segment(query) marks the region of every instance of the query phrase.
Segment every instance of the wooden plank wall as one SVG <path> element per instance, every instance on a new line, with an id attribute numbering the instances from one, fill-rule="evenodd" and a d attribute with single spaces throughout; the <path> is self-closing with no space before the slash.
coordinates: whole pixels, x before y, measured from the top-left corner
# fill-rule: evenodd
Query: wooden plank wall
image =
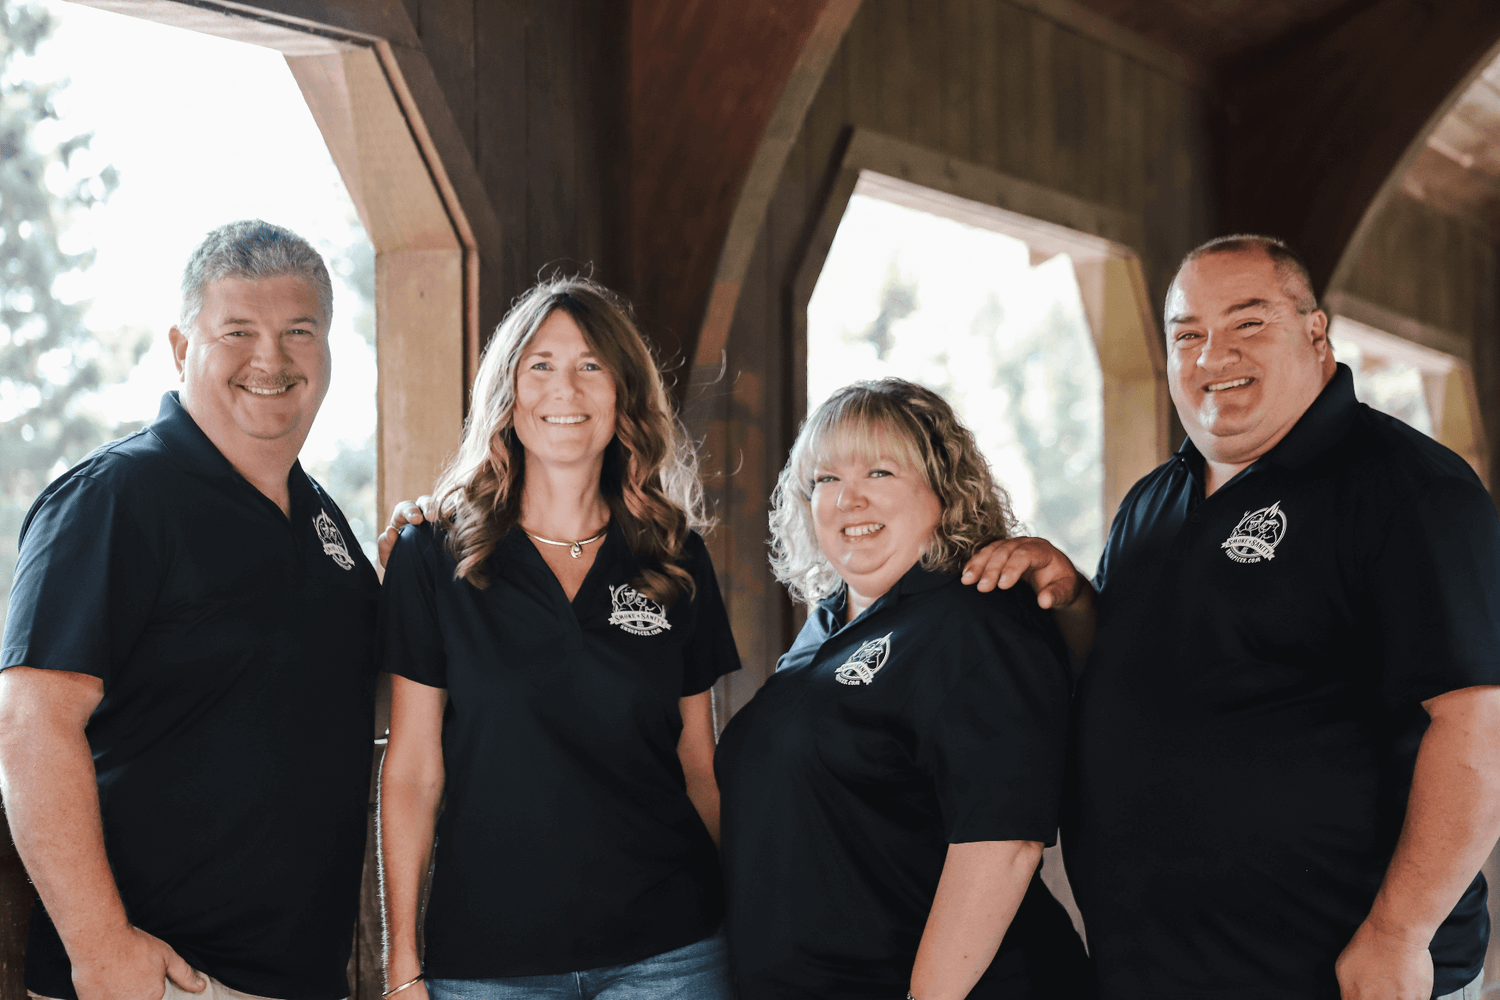
<path id="1" fill-rule="evenodd" d="M 1400 192 L 1389 199 L 1345 254 L 1334 289 L 1359 296 L 1393 312 L 1463 337 L 1472 344 L 1475 387 L 1489 451 L 1489 469 L 1500 470 L 1500 329 L 1500 248 L 1490 233 L 1472 221 L 1445 214 Z"/>
<path id="2" fill-rule="evenodd" d="M 481 330 L 491 332 L 512 300 L 552 268 L 592 273 L 607 284 L 622 288 L 627 280 L 623 251 L 628 5 L 601 0 L 409 0 L 418 34 L 504 229 L 500 262 L 483 262 Z"/>
<path id="3" fill-rule="evenodd" d="M 817 213 L 843 138 L 851 126 L 861 126 L 1140 216 L 1145 236 L 1141 257 L 1156 302 L 1181 254 L 1212 234 L 1209 109 L 1199 88 L 1184 75 L 1032 9 L 1002 0 L 865 0 L 828 72 L 790 155 L 758 240 L 728 342 L 723 375 L 700 369 L 686 401 L 689 426 L 705 439 L 704 476 L 722 523 L 711 540 L 746 669 L 727 680 L 727 710 L 734 711 L 758 688 L 791 638 L 795 616 L 766 566 L 767 501 L 805 403 L 791 398 L 788 360 L 800 356 L 788 339 L 787 286 L 802 242 Z"/>

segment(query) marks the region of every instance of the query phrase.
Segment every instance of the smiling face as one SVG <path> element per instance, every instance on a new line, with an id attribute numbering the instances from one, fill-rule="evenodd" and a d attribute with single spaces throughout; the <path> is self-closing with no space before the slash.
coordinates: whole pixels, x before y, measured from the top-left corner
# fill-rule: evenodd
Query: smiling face
<path id="1" fill-rule="evenodd" d="M 815 534 L 821 551 L 850 588 L 850 609 L 856 614 L 890 589 L 920 559 L 940 520 L 943 506 L 920 470 L 909 461 L 887 457 L 907 449 L 890 447 L 889 433 L 882 431 L 872 436 L 878 447 L 867 449 L 856 448 L 845 433 L 814 466 L 810 502 Z"/>
<path id="2" fill-rule="evenodd" d="M 221 452 L 238 465 L 247 454 L 283 456 L 288 466 L 300 450 L 330 384 L 331 366 L 326 320 L 319 297 L 306 281 L 292 275 L 256 281 L 227 277 L 204 288 L 202 309 L 187 330 L 175 326 L 169 333 L 182 383 L 181 403 Z"/>
<path id="3" fill-rule="evenodd" d="M 572 317 L 564 309 L 555 309 L 542 323 L 522 351 L 516 374 L 516 392 L 512 420 L 516 435 L 526 450 L 528 463 L 537 462 L 559 468 L 602 463 L 603 452 L 615 434 L 616 388 L 613 374 L 603 366 Z"/>
<path id="4" fill-rule="evenodd" d="M 1269 255 L 1257 249 L 1207 254 L 1188 263 L 1178 274 L 1167 297 L 1166 320 L 1169 389 L 1185 429 L 1200 452 L 1211 462 L 1242 466 L 1254 461 L 1280 441 L 1317 397 L 1331 374 L 1326 334 L 1328 317 L 1319 309 L 1300 314 L 1286 277 L 1278 271 Z"/>

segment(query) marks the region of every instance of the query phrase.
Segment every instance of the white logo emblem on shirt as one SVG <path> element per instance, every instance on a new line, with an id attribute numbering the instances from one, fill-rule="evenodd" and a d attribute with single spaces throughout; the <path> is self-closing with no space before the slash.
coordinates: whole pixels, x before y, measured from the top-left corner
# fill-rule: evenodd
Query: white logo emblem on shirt
<path id="1" fill-rule="evenodd" d="M 1253 563 L 1274 558 L 1275 549 L 1285 535 L 1288 517 L 1280 510 L 1279 501 L 1270 506 L 1251 512 L 1246 512 L 1227 540 L 1221 546 L 1232 560 L 1241 563 Z"/>
<path id="2" fill-rule="evenodd" d="M 638 592 L 628 584 L 609 587 L 613 609 L 608 621 L 632 634 L 646 636 L 655 635 L 672 627 L 660 605 Z"/>
<path id="3" fill-rule="evenodd" d="M 847 685 L 869 685 L 885 664 L 889 656 L 891 632 L 882 637 L 866 641 L 837 670 L 835 676 L 840 683 Z"/>
<path id="4" fill-rule="evenodd" d="M 320 510 L 319 514 L 312 520 L 323 546 L 323 550 L 338 566 L 347 571 L 354 569 L 355 563 L 350 555 L 340 531 L 332 518 L 324 511 Z"/>

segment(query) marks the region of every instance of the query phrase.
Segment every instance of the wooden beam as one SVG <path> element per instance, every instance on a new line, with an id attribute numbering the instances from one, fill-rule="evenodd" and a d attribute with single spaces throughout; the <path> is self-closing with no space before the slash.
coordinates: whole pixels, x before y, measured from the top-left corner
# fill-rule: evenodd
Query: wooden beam
<path id="1" fill-rule="evenodd" d="M 808 109 L 859 6 L 860 0 L 831 0 L 813 28 L 783 88 L 734 205 L 715 272 L 710 296 L 696 340 L 693 356 L 696 365 L 716 366 L 724 348 L 757 237 L 787 157 L 800 133 Z"/>
<path id="2" fill-rule="evenodd" d="M 840 38 L 858 6 L 858 0 L 812 0 L 791 4 L 749 4 L 675 0 L 635 0 L 632 8 L 629 165 L 631 192 L 628 237 L 633 268 L 629 291 L 664 355 L 692 361 L 705 315 L 711 312 L 716 338 L 726 334 L 738 288 L 777 176 Z"/>
<path id="3" fill-rule="evenodd" d="M 363 48 L 330 55 L 293 58 L 288 60 L 376 251 L 376 302 L 380 471 L 377 486 L 377 508 L 384 511 L 396 500 L 427 493 L 459 438 L 465 405 L 466 356 L 478 342 L 472 296 L 466 293 L 466 259 L 473 246 L 473 229 L 453 210 L 451 186 L 438 182 L 444 173 L 431 165 L 430 143 L 420 143 L 376 49 Z"/>
<path id="4" fill-rule="evenodd" d="M 1143 65 L 1156 70 L 1181 83 L 1195 87 L 1205 87 L 1208 74 L 1201 63 L 1160 45 L 1114 19 L 1089 8 L 1076 0 L 1007 0 L 1016 6 L 1029 10 L 1077 33 L 1104 43 L 1108 47 Z"/>
<path id="5" fill-rule="evenodd" d="M 1400 174 L 1423 146 L 1426 134 L 1481 66 L 1500 37 L 1500 6 L 1486 0 L 1381 0 L 1289 50 L 1260 53 L 1252 65 L 1226 74 L 1225 105 L 1221 231 L 1266 232 L 1289 240 L 1307 260 L 1316 288 L 1323 291 L 1366 212 L 1391 178 Z"/>

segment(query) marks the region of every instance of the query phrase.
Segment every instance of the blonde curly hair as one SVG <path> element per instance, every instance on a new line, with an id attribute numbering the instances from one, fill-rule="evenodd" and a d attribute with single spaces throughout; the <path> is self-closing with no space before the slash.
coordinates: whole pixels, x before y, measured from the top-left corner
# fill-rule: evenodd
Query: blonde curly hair
<path id="1" fill-rule="evenodd" d="M 794 601 L 810 605 L 838 589 L 843 582 L 818 545 L 810 506 L 815 468 L 835 455 L 890 459 L 919 470 L 941 504 L 940 521 L 919 563 L 928 571 L 955 572 L 983 544 L 1013 536 L 1017 526 L 1007 492 L 997 484 L 973 436 L 940 394 L 899 378 L 856 382 L 837 391 L 805 419 L 772 496 L 770 561 L 777 579 L 787 587 Z"/>
<path id="2" fill-rule="evenodd" d="M 489 585 L 486 563 L 497 545 L 518 524 L 525 471 L 525 450 L 513 428 L 517 373 L 524 350 L 548 316 L 558 309 L 568 314 L 601 364 L 613 375 L 616 393 L 616 431 L 605 452 L 600 487 L 615 523 L 619 525 L 642 571 L 635 588 L 668 608 L 679 594 L 694 594 L 694 578 L 680 564 L 690 531 L 708 529 L 694 449 L 672 408 L 661 373 L 624 300 L 593 280 L 574 276 L 543 281 L 524 294 L 503 319 L 482 355 L 459 450 L 447 467 L 434 491 L 439 503 L 438 523 L 447 533 L 449 550 L 457 564 L 456 575 L 481 589 Z"/>

